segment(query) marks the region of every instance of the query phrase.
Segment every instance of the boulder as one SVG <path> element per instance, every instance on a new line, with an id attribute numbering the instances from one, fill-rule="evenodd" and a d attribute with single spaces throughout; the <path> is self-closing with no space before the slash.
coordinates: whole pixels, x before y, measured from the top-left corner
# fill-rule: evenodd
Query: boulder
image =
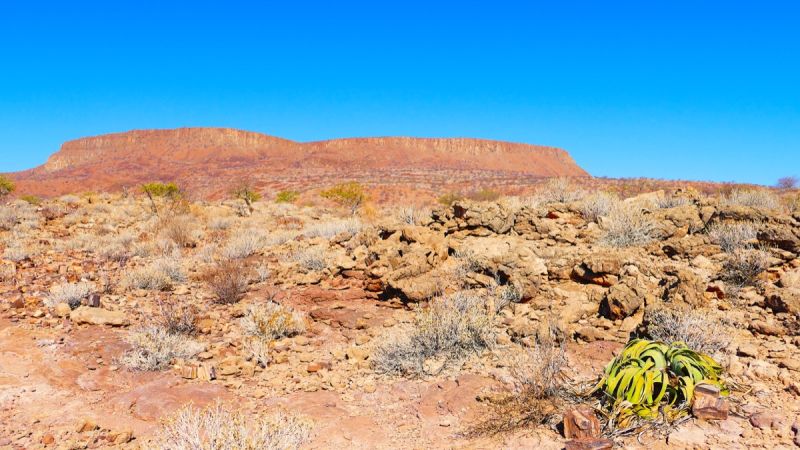
<path id="1" fill-rule="evenodd" d="M 70 319 L 74 322 L 78 324 L 107 325 L 112 326 L 126 326 L 130 324 L 130 321 L 122 311 L 111 311 L 105 309 L 81 306 L 71 312 Z"/>
<path id="2" fill-rule="evenodd" d="M 623 277 L 620 283 L 615 285 L 610 288 L 601 302 L 599 311 L 603 316 L 613 320 L 626 318 L 636 312 L 645 302 L 650 303 L 654 302 L 657 297 L 653 294 L 656 290 L 656 286 L 649 282 L 641 275 Z"/>
<path id="3" fill-rule="evenodd" d="M 721 396 L 720 389 L 712 385 L 703 383 L 696 386 L 694 390 L 695 399 L 692 408 L 693 415 L 699 419 L 708 420 L 723 420 L 727 419 L 729 410 L 729 404 L 727 399 Z"/>

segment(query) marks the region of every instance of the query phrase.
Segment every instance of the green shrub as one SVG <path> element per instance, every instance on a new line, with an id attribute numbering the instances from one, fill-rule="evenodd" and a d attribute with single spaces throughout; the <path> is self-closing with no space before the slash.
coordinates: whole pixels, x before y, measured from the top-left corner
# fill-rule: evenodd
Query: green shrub
<path id="1" fill-rule="evenodd" d="M 456 202 L 464 199 L 464 197 L 461 193 L 452 191 L 447 193 L 446 193 L 441 196 L 437 199 L 438 203 L 447 206 L 451 206 Z"/>
<path id="2" fill-rule="evenodd" d="M 4 197 L 15 191 L 16 187 L 15 183 L 11 180 L 5 176 L 0 175 L 0 198 Z"/>
<path id="3" fill-rule="evenodd" d="M 261 194 L 257 192 L 251 183 L 244 181 L 246 182 L 241 182 L 232 190 L 232 194 L 235 198 L 243 200 L 252 214 L 253 208 L 252 204 L 258 201 L 262 198 Z"/>
<path id="4" fill-rule="evenodd" d="M 36 206 L 41 205 L 42 201 L 40 198 L 34 195 L 24 195 L 20 197 L 20 199 L 32 205 Z"/>
<path id="5" fill-rule="evenodd" d="M 183 196 L 181 189 L 173 182 L 166 183 L 156 182 L 142 184 L 141 188 L 150 201 L 152 210 L 156 214 L 158 214 L 158 207 L 157 200 L 159 199 L 167 201 L 173 204 L 177 203 Z"/>
<path id="6" fill-rule="evenodd" d="M 277 193 L 275 200 L 276 203 L 293 203 L 298 199 L 299 195 L 298 191 L 290 190 L 284 190 Z"/>
<path id="7" fill-rule="evenodd" d="M 358 209 L 367 199 L 367 195 L 362 185 L 357 182 L 353 181 L 351 182 L 341 183 L 321 192 L 321 196 L 338 204 L 349 209 L 351 214 L 355 214 Z"/>

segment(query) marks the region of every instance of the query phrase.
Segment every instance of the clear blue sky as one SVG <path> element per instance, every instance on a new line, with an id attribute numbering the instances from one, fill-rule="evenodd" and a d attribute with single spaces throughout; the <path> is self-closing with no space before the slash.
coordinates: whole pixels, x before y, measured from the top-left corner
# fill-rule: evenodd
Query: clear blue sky
<path id="1" fill-rule="evenodd" d="M 83 136 L 140 128 L 168 128 L 182 126 L 224 126 L 252 130 L 303 141 L 352 136 L 394 135 L 479 137 L 565 147 L 583 167 L 598 176 L 679 178 L 771 184 L 779 177 L 800 172 L 800 1 L 591 1 L 327 2 L 83 1 L 43 2 L 18 0 L 0 3 L 0 171 L 20 170 L 41 164 L 63 141 Z"/>

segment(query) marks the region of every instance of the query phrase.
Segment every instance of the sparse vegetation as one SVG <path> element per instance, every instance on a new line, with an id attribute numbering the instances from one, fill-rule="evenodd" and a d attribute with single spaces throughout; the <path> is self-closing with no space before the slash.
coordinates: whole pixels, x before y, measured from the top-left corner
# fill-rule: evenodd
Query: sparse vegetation
<path id="1" fill-rule="evenodd" d="M 81 301 L 92 293 L 93 288 L 92 284 L 85 282 L 77 283 L 64 283 L 53 286 L 45 302 L 47 306 L 52 308 L 61 303 L 67 303 L 73 310 L 81 305 Z"/>
<path id="2" fill-rule="evenodd" d="M 216 263 L 203 274 L 203 280 L 213 295 L 216 303 L 228 304 L 238 302 L 248 290 L 248 283 L 246 267 L 242 262 L 236 260 L 226 259 Z"/>
<path id="3" fill-rule="evenodd" d="M 245 334 L 257 337 L 266 340 L 272 340 L 281 338 L 294 336 L 303 333 L 306 329 L 304 317 L 299 313 L 287 307 L 272 301 L 254 305 L 249 308 L 247 313 L 241 321 L 241 326 Z"/>
<path id="4" fill-rule="evenodd" d="M 155 325 L 149 325 L 137 330 L 132 331 L 124 338 L 131 347 L 120 359 L 120 363 L 131 370 L 140 371 L 149 371 L 162 370 L 169 367 L 172 360 L 177 358 L 184 359 L 189 358 L 204 350 L 204 346 L 183 335 L 171 333 L 165 328 Z"/>
<path id="5" fill-rule="evenodd" d="M 578 201 L 586 195 L 586 192 L 576 186 L 573 182 L 566 178 L 552 178 L 537 192 L 537 196 L 547 203 L 568 203 Z"/>
<path id="6" fill-rule="evenodd" d="M 723 222 L 716 223 L 710 227 L 708 234 L 712 241 L 721 247 L 724 252 L 728 253 L 732 253 L 740 249 L 746 248 L 751 246 L 751 242 L 755 240 L 757 236 L 757 229 L 754 224 L 747 222 Z"/>
<path id="7" fill-rule="evenodd" d="M 152 182 L 141 185 L 141 189 L 147 197 L 150 203 L 153 214 L 159 214 L 159 203 L 165 201 L 172 205 L 173 205 L 181 199 L 183 194 L 177 184 L 171 182 L 167 183 L 155 182 Z"/>
<path id="8" fill-rule="evenodd" d="M 383 373 L 405 375 L 434 375 L 470 355 L 476 354 L 494 345 L 494 331 L 491 324 L 491 316 L 486 312 L 485 299 L 473 292 L 462 291 L 452 295 L 432 299 L 427 308 L 421 308 L 417 311 L 413 325 L 410 329 L 398 329 L 382 340 L 373 353 L 371 359 L 374 370 Z"/>
<path id="9" fill-rule="evenodd" d="M 603 230 L 603 234 L 601 240 L 604 244 L 613 247 L 626 247 L 646 245 L 652 241 L 655 237 L 657 228 L 655 222 L 638 207 L 634 205 L 624 203 L 620 203 L 613 208 L 601 223 Z"/>
<path id="10" fill-rule="evenodd" d="M 781 178 L 777 180 L 776 186 L 780 189 L 787 190 L 796 189 L 800 183 L 800 179 L 795 176 L 787 176 Z"/>
<path id="11" fill-rule="evenodd" d="M 147 266 L 136 269 L 128 273 L 125 280 L 125 285 L 132 289 L 164 290 L 168 290 L 172 288 L 174 283 L 187 281 L 180 264 L 180 261 L 174 258 L 162 257 Z"/>
<path id="12" fill-rule="evenodd" d="M 42 199 L 34 195 L 27 194 L 19 197 L 20 199 L 21 200 L 35 206 L 38 206 L 42 204 Z"/>
<path id="13" fill-rule="evenodd" d="M 251 214 L 254 210 L 253 203 L 254 203 L 260 200 L 262 196 L 256 190 L 252 183 L 248 181 L 240 181 L 232 191 L 233 197 L 242 200 L 246 205 Z"/>
<path id="14" fill-rule="evenodd" d="M 320 271 L 325 269 L 328 265 L 328 256 L 324 250 L 318 247 L 311 247 L 298 250 L 290 254 L 288 260 L 297 264 L 305 270 L 314 271 Z"/>
<path id="15" fill-rule="evenodd" d="M 0 175 L 0 199 L 1 199 L 14 192 L 16 188 L 15 183 L 10 179 L 4 175 Z"/>
<path id="16" fill-rule="evenodd" d="M 310 237 L 320 237 L 331 238 L 341 233 L 346 233 L 353 235 L 359 232 L 363 226 L 360 220 L 356 218 L 348 218 L 350 219 L 324 221 L 311 223 L 304 228 L 303 235 Z"/>
<path id="17" fill-rule="evenodd" d="M 353 216 L 358 209 L 367 199 L 367 195 L 362 185 L 353 181 L 354 182 L 341 183 L 336 185 L 329 189 L 322 191 L 320 195 L 324 198 L 333 201 L 341 206 L 346 207 Z"/>
<path id="18" fill-rule="evenodd" d="M 262 250 L 265 244 L 267 236 L 263 231 L 257 229 L 249 228 L 237 233 L 227 244 L 222 250 L 222 256 L 227 259 L 241 259 L 246 258 Z"/>
<path id="19" fill-rule="evenodd" d="M 502 194 L 499 192 L 492 189 L 486 188 L 482 188 L 482 189 L 475 191 L 470 192 L 465 196 L 469 199 L 475 201 L 496 201 L 501 198 Z"/>
<path id="20" fill-rule="evenodd" d="M 171 240 L 177 245 L 184 248 L 188 247 L 192 247 L 196 245 L 195 235 L 196 229 L 194 224 L 196 220 L 192 217 L 187 215 L 176 215 L 160 220 L 159 227 L 163 236 Z"/>
<path id="21" fill-rule="evenodd" d="M 437 200 L 440 204 L 447 206 L 451 206 L 455 203 L 465 198 L 464 195 L 458 192 L 447 192 L 439 197 Z"/>
<path id="22" fill-rule="evenodd" d="M 731 338 L 730 332 L 711 311 L 669 307 L 663 307 L 647 309 L 644 318 L 644 331 L 646 336 L 652 340 L 668 343 L 683 342 L 690 348 L 706 354 L 712 355 L 724 349 L 729 345 Z"/>
<path id="23" fill-rule="evenodd" d="M 768 253 L 760 249 L 755 249 L 746 248 L 736 250 L 729 254 L 723 265 L 721 277 L 734 292 L 746 286 L 752 286 L 757 284 L 759 280 L 758 276 L 769 267 L 769 257 Z"/>
<path id="24" fill-rule="evenodd" d="M 311 437 L 311 422 L 281 412 L 268 414 L 260 413 L 245 413 L 225 407 L 219 402 L 204 409 L 198 409 L 188 406 L 182 409 L 167 421 L 157 435 L 155 448 L 159 450 L 297 450 Z"/>
<path id="25" fill-rule="evenodd" d="M 580 207 L 581 214 L 583 218 L 589 221 L 598 221 L 599 217 L 607 216 L 619 202 L 618 198 L 612 194 L 604 192 L 596 192 L 585 197 L 581 200 Z"/>
<path id="26" fill-rule="evenodd" d="M 776 210 L 780 209 L 780 202 L 774 194 L 764 189 L 757 189 L 749 190 L 735 189 L 727 196 L 722 200 L 726 204 L 734 206 L 743 206 L 771 210 Z"/>
<path id="27" fill-rule="evenodd" d="M 291 190 L 284 190 L 277 193 L 275 199 L 275 203 L 294 203 L 299 197 L 299 192 Z"/>
<path id="28" fill-rule="evenodd" d="M 161 298 L 158 302 L 158 308 L 155 321 L 158 326 L 164 329 L 169 333 L 174 335 L 181 334 L 190 335 L 196 333 L 197 310 L 196 306 L 187 301 L 177 300 L 168 301 Z"/>

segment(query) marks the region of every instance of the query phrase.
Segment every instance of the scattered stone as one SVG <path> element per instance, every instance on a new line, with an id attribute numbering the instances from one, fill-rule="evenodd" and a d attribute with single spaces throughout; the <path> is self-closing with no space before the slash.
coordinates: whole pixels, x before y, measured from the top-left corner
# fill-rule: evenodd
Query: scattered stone
<path id="1" fill-rule="evenodd" d="M 112 311 L 99 308 L 93 308 L 85 306 L 81 306 L 71 312 L 70 319 L 74 322 L 78 324 L 107 325 L 112 326 L 126 326 L 130 324 L 129 320 L 123 312 L 119 311 Z"/>
<path id="2" fill-rule="evenodd" d="M 692 408 L 693 415 L 699 419 L 708 420 L 724 420 L 728 418 L 729 406 L 728 400 L 720 395 L 720 388 L 709 384 L 700 384 L 695 387 L 694 393 L 695 399 Z"/>
<path id="3" fill-rule="evenodd" d="M 81 420 L 81 421 L 76 429 L 76 432 L 81 433 L 92 431 L 99 429 L 98 424 L 92 419 L 86 418 Z"/>
<path id="4" fill-rule="evenodd" d="M 590 437 L 596 437 L 600 435 L 601 427 L 600 423 L 593 409 L 586 405 L 582 405 L 567 411 L 564 415 L 563 419 L 564 435 L 566 439 L 574 439 Z"/>
<path id="5" fill-rule="evenodd" d="M 775 413 L 763 412 L 759 412 L 752 415 L 749 420 L 752 426 L 756 428 L 763 429 L 779 429 L 783 422 L 783 418 Z"/>

